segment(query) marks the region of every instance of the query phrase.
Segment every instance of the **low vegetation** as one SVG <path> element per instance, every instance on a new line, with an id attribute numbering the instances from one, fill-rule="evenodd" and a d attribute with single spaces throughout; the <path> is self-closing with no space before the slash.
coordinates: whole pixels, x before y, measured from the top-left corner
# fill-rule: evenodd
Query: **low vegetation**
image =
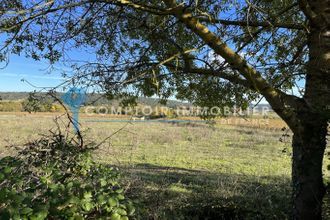
<path id="1" fill-rule="evenodd" d="M 0 215 L 1 219 L 28 219 L 32 220 L 55 219 L 99 219 L 126 220 L 134 214 L 135 209 L 131 201 L 127 200 L 123 194 L 123 190 L 118 183 L 118 173 L 113 168 L 94 162 L 91 157 L 91 152 L 92 148 L 82 148 L 76 144 L 73 140 L 66 140 L 62 134 L 55 134 L 50 137 L 44 137 L 28 144 L 18 151 L 17 155 L 13 157 L 9 156 L 0 159 Z"/>
<path id="2" fill-rule="evenodd" d="M 270 119 L 268 127 L 261 129 L 256 126 L 228 125 L 218 123 L 213 126 L 196 122 L 184 123 L 180 122 L 164 123 L 149 121 L 128 123 L 109 118 L 99 117 L 92 118 L 83 116 L 81 120 L 83 133 L 89 142 L 102 143 L 92 155 L 96 162 L 118 168 L 122 174 L 120 180 L 126 196 L 136 202 L 136 213 L 134 218 L 141 219 L 279 219 L 289 219 L 291 214 L 290 210 L 291 192 L 291 152 L 290 144 L 291 132 L 284 130 Z M 12 155 L 17 151 L 13 146 L 5 148 L 1 146 L 34 140 L 40 135 L 34 131 L 46 133 L 48 129 L 54 126 L 52 121 L 53 115 L 45 114 L 32 114 L 25 116 L 16 115 L 0 117 L 1 129 L 0 136 L 0 156 Z"/>

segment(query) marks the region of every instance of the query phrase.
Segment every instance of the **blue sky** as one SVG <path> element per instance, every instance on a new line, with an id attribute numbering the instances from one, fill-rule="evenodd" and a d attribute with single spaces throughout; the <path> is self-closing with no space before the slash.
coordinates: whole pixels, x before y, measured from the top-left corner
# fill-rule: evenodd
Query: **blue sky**
<path id="1" fill-rule="evenodd" d="M 31 91 L 36 90 L 32 86 L 25 82 L 20 81 L 24 79 L 37 86 L 44 87 L 53 87 L 59 85 L 63 80 L 60 73 L 57 71 L 52 71 L 51 75 L 49 72 L 50 68 L 46 61 L 35 61 L 32 59 L 25 58 L 24 56 L 17 56 L 11 55 L 9 63 L 5 68 L 5 62 L 0 63 L 0 91 L 3 92 L 11 91 L 9 92 L 27 91 Z"/>

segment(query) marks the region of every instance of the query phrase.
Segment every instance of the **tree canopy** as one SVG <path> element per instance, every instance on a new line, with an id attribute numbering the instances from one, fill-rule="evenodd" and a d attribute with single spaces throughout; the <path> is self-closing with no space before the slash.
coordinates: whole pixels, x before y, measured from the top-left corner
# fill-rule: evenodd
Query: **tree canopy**
<path id="1" fill-rule="evenodd" d="M 136 1 L 116 0 L 70 1 L 66 0 L 54 1 L 42 1 L 38 3 L 31 1 L 5 1 L 1 3 L 1 18 L 0 29 L 5 36 L 1 59 L 6 59 L 8 53 L 23 54 L 36 60 L 47 59 L 51 64 L 62 62 L 76 70 L 74 78 L 80 82 L 99 86 L 111 97 L 151 96 L 158 95 L 164 100 L 172 96 L 190 101 L 202 106 L 241 106 L 246 107 L 247 103 L 260 97 L 260 93 L 264 96 L 272 96 L 276 93 L 281 95 L 293 88 L 300 88 L 305 75 L 307 43 L 306 34 L 308 30 L 305 17 L 295 1 L 177 1 Z M 74 57 L 69 53 L 76 50 L 82 51 L 87 54 L 92 54 L 87 59 Z"/>

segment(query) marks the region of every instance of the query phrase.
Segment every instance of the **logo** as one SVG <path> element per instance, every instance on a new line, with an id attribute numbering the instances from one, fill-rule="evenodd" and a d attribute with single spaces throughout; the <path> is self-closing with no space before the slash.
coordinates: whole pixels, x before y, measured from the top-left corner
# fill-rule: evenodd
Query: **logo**
<path id="1" fill-rule="evenodd" d="M 86 99 L 86 92 L 84 89 L 80 88 L 72 87 L 61 97 L 65 105 L 66 104 L 68 106 L 72 114 L 73 124 L 75 131 L 78 132 L 79 130 L 79 121 L 78 123 L 79 117 L 79 111 L 81 106 L 85 103 Z"/>

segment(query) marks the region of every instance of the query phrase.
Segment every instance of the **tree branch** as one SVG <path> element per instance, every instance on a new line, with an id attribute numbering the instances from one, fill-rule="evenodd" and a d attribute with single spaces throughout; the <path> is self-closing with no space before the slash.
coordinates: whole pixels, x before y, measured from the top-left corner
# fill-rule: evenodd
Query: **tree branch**
<path id="1" fill-rule="evenodd" d="M 200 22 L 204 22 L 215 23 L 213 24 L 219 23 L 225 25 L 244 26 L 249 27 L 247 26 L 254 27 L 265 27 L 263 28 L 274 27 L 281 28 L 294 29 L 303 30 L 307 27 L 303 24 L 290 23 L 286 23 L 276 22 L 276 19 L 280 16 L 289 11 L 293 8 L 299 5 L 297 4 L 299 3 L 294 3 L 285 8 L 280 11 L 275 15 L 270 16 L 267 20 L 268 21 L 245 21 L 247 20 L 238 21 L 219 19 L 217 19 L 207 15 L 207 17 L 202 17 L 198 18 Z"/>
<path id="2" fill-rule="evenodd" d="M 177 6 L 172 8 L 168 8 L 166 9 L 149 5 L 139 3 L 135 3 L 129 0 L 96 0 L 94 1 L 100 2 L 107 3 L 115 5 L 129 7 L 138 10 L 147 12 L 158 15 L 167 15 L 172 14 L 173 10 L 175 10 Z"/>
<path id="3" fill-rule="evenodd" d="M 301 30 L 305 29 L 305 26 L 303 24 L 287 23 L 274 22 L 270 23 L 265 21 L 236 21 L 232 20 L 216 19 L 209 18 L 203 17 L 198 17 L 197 19 L 201 22 L 206 22 L 214 24 L 220 23 L 218 24 L 229 25 L 237 26 L 250 27 L 274 27 L 279 28 L 294 29 Z"/>
<path id="4" fill-rule="evenodd" d="M 327 20 L 323 15 L 322 17 L 322 13 L 318 13 L 313 10 L 315 10 L 313 6 L 314 2 L 309 0 L 299 0 L 299 5 L 301 9 L 309 20 L 316 26 L 321 28 L 323 27 L 327 28 L 329 25 L 328 21 Z M 324 8 L 326 8 L 329 3 L 328 1 L 324 1 Z M 326 13 L 325 10 L 324 13 Z"/>
<path id="5" fill-rule="evenodd" d="M 221 78 L 229 81 L 235 84 L 244 86 L 245 87 L 255 91 L 254 87 L 246 80 L 235 75 L 229 74 L 223 71 L 208 69 L 204 68 L 192 67 L 183 67 L 185 68 L 178 67 L 169 63 L 163 64 L 172 71 L 175 71 L 179 69 L 181 71 L 188 73 L 198 74 L 200 75 L 213 76 Z"/>
<path id="6" fill-rule="evenodd" d="M 297 104 L 297 97 L 288 95 L 280 90 L 275 88 L 268 83 L 256 69 L 249 65 L 245 59 L 235 52 L 224 42 L 212 32 L 204 25 L 199 22 L 193 15 L 182 6 L 178 6 L 175 0 L 163 0 L 166 5 L 171 8 L 176 8 L 173 15 L 190 29 L 194 33 L 200 37 L 209 47 L 213 49 L 215 53 L 223 57 L 229 64 L 232 68 L 238 70 L 240 73 L 256 91 L 263 95 L 272 106 L 272 107 L 289 125 L 291 127 L 295 126 L 295 113 L 294 111 Z"/>

